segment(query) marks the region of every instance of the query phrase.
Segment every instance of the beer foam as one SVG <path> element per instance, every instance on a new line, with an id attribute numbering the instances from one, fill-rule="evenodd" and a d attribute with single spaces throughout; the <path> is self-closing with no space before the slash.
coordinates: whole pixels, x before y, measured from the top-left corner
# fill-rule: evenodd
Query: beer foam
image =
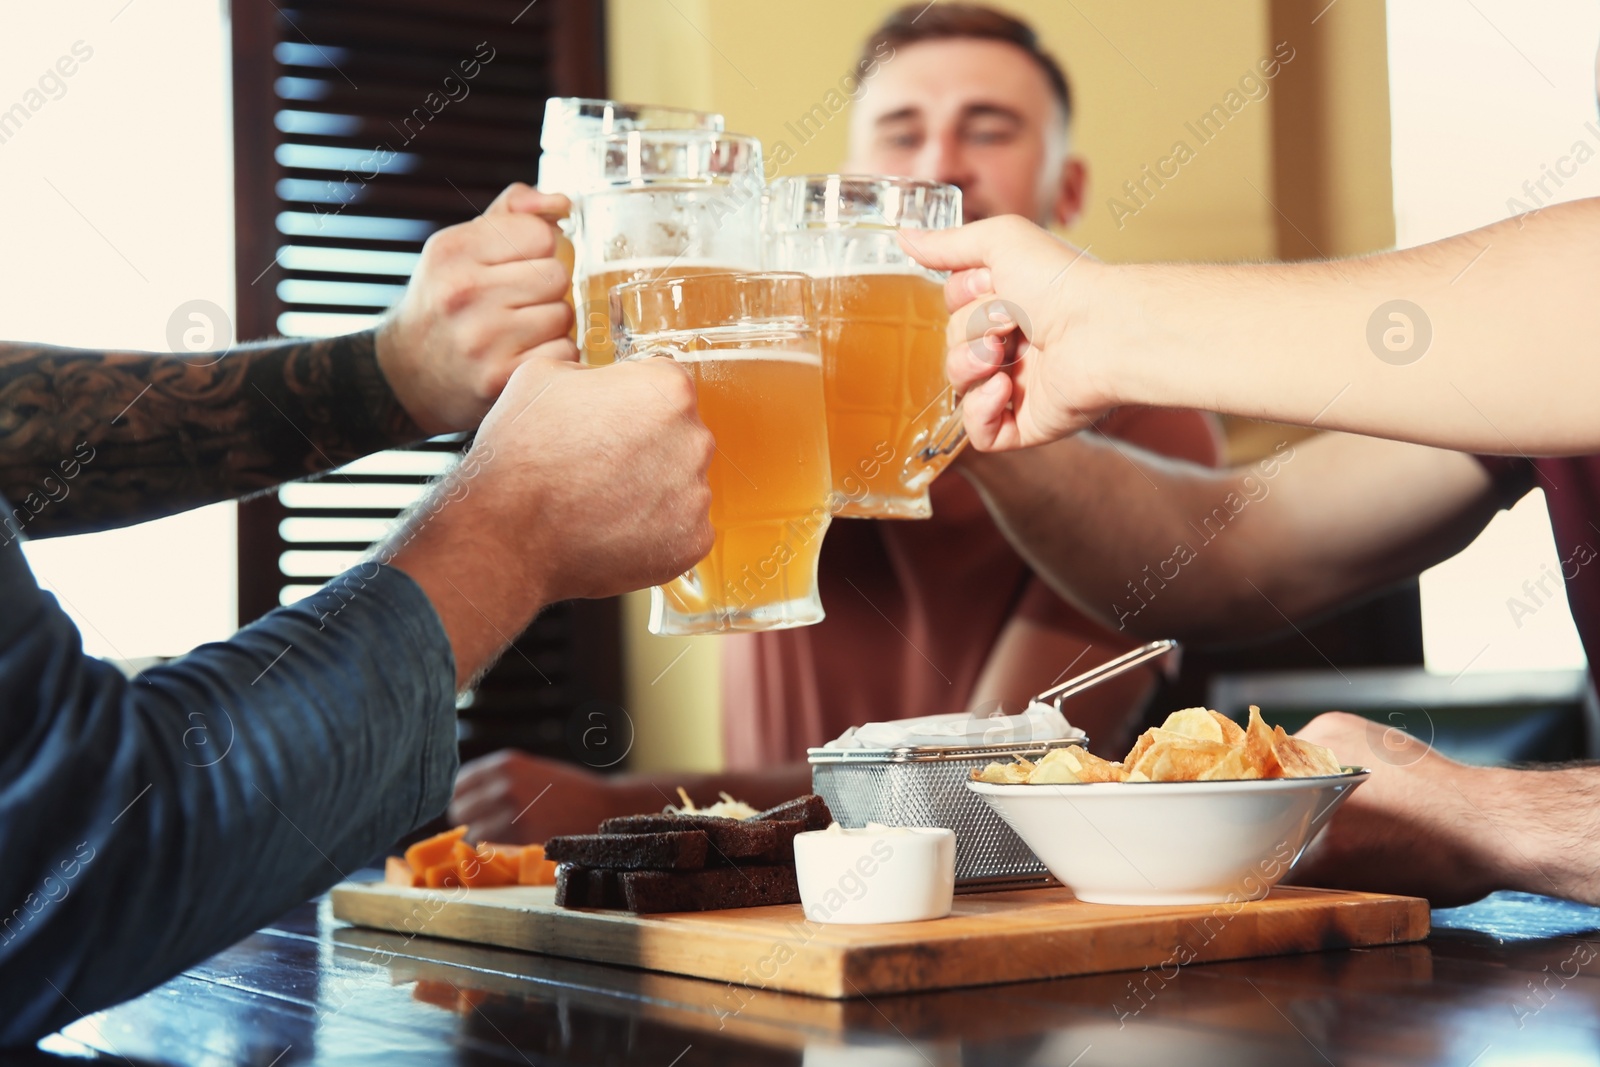
<path id="1" fill-rule="evenodd" d="M 716 349 L 689 352 L 675 351 L 672 357 L 680 362 L 754 361 L 791 362 L 821 367 L 821 355 L 815 352 L 780 349 Z"/>
<path id="2" fill-rule="evenodd" d="M 624 271 L 631 272 L 647 271 L 665 277 L 675 277 L 677 271 L 690 270 L 703 273 L 750 273 L 760 269 L 756 267 L 734 267 L 716 263 L 688 259 L 683 257 L 659 257 L 641 257 L 598 263 L 587 269 L 585 277 Z"/>
<path id="3" fill-rule="evenodd" d="M 814 278 L 825 279 L 859 276 L 906 276 L 917 277 L 935 284 L 941 284 L 937 279 L 931 278 L 925 269 L 914 263 L 907 262 L 896 264 L 865 264 L 837 267 L 824 267 L 802 271 Z"/>

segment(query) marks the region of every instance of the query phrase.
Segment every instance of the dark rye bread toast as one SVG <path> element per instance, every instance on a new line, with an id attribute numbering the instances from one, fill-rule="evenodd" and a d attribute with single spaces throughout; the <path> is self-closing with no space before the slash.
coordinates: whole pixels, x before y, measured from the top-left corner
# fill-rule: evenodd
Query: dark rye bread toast
<path id="1" fill-rule="evenodd" d="M 570 864 L 562 864 L 557 867 L 555 904 L 562 907 L 575 908 L 625 909 L 628 905 L 621 885 L 619 871 L 585 868 Z"/>
<path id="2" fill-rule="evenodd" d="M 659 814 L 616 817 L 600 823 L 600 834 L 648 834 L 700 829 L 709 839 L 708 866 L 723 866 L 741 861 L 753 861 L 779 864 L 792 862 L 792 845 L 794 837 L 806 828 L 801 820 L 759 822 L 690 814 Z"/>
<path id="3" fill-rule="evenodd" d="M 710 840 L 701 830 L 679 830 L 656 833 L 575 835 L 553 837 L 545 844 L 545 855 L 548 860 L 587 867 L 617 870 L 686 870 L 704 868 Z"/>
<path id="4" fill-rule="evenodd" d="M 831 813 L 823 798 L 814 794 L 809 794 L 784 803 L 752 817 L 751 821 L 763 822 L 801 820 L 806 831 L 824 830 L 834 821 Z"/>
<path id="5" fill-rule="evenodd" d="M 639 914 L 703 911 L 800 903 L 795 869 L 791 866 L 745 866 L 689 872 L 637 871 L 622 872 L 618 875 L 628 910 Z"/>
<path id="6" fill-rule="evenodd" d="M 823 799 L 809 794 L 744 820 L 687 813 L 628 816 L 605 820 L 596 834 L 552 838 L 546 845 L 546 858 L 558 862 L 556 904 L 565 907 L 625 909 L 639 913 L 688 912 L 799 903 L 794 864 L 793 839 L 803 831 L 825 829 L 833 819 Z"/>

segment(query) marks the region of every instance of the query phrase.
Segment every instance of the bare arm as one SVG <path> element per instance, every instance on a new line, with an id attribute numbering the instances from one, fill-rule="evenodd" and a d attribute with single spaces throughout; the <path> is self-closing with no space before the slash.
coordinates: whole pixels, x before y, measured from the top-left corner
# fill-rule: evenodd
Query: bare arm
<path id="1" fill-rule="evenodd" d="M 984 382 L 966 406 L 968 427 L 978 448 L 1015 448 L 1052 440 L 1084 425 L 1101 409 L 1128 403 L 1190 408 L 1374 435 L 1460 450 L 1503 454 L 1572 455 L 1600 452 L 1600 428 L 1592 399 L 1600 389 L 1600 360 L 1589 311 L 1600 268 L 1600 198 L 1555 206 L 1429 245 L 1341 262 L 1212 266 L 1100 264 L 1017 218 L 994 219 L 918 239 L 916 255 L 934 267 L 969 271 L 951 278 L 952 328 L 951 379 L 963 391 Z M 1008 301 L 1009 319 L 990 318 L 993 297 Z"/>
<path id="2" fill-rule="evenodd" d="M 0 492 L 23 510 L 24 533 L 35 536 L 84 532 L 125 525 L 254 492 L 328 469 L 380 449 L 417 439 L 422 432 L 399 403 L 378 364 L 373 331 L 320 340 L 279 341 L 243 346 L 224 355 L 91 352 L 40 345 L 0 344 Z"/>
<path id="3" fill-rule="evenodd" d="M 1469 766 L 1452 761 L 1402 731 L 1349 714 L 1332 711 L 1313 720 L 1298 735 L 1332 748 L 1343 764 L 1370 767 L 1372 776 L 1340 810 L 1329 827 L 1310 848 L 1292 876 L 1301 884 L 1414 894 L 1427 897 L 1436 907 L 1464 904 L 1496 890 L 1517 890 L 1600 904 L 1600 776 L 1600 764 L 1532 769 Z"/>
<path id="4" fill-rule="evenodd" d="M 1174 637 L 1203 642 L 1232 641 L 1273 631 L 1406 577 L 1456 552 L 1473 538 L 1500 505 L 1486 471 L 1470 456 L 1412 445 L 1343 435 L 1326 435 L 1280 450 L 1263 464 L 1217 471 L 1168 460 L 1087 433 L 1039 449 L 971 458 L 966 469 L 1009 540 L 1064 598 L 1111 628 L 1139 637 Z"/>

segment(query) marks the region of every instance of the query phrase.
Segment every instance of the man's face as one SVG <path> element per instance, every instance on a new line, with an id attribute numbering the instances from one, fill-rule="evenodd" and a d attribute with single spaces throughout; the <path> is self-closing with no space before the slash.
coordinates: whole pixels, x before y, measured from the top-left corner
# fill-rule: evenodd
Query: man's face
<path id="1" fill-rule="evenodd" d="M 872 77 L 851 116 L 849 172 L 907 176 L 941 181 L 961 187 L 966 222 L 1000 214 L 1018 214 L 1041 224 L 1070 224 L 1082 205 L 1085 174 L 1082 163 L 1069 155 L 1060 108 L 1045 74 L 1021 48 L 1002 42 L 969 39 L 926 41 L 902 48 Z"/>

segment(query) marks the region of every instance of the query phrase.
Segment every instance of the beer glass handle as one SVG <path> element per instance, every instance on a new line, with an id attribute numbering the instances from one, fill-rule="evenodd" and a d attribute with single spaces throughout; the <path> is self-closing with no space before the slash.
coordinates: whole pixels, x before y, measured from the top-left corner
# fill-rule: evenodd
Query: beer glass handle
<path id="1" fill-rule="evenodd" d="M 951 412 L 934 430 L 930 435 L 930 443 L 919 451 L 915 456 L 924 464 L 931 463 L 943 457 L 956 455 L 964 448 L 968 441 L 964 423 L 962 404 L 958 401 Z"/>

